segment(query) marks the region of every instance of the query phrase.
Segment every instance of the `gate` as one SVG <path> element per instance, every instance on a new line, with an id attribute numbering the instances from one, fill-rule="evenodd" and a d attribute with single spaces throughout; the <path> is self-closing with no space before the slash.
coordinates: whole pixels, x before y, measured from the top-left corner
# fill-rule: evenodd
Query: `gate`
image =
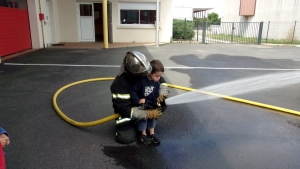
<path id="1" fill-rule="evenodd" d="M 202 25 L 202 35 L 201 39 L 202 43 L 220 43 L 241 44 L 261 44 L 261 42 L 263 23 L 261 22 L 223 22 L 218 25 L 217 24 L 213 24 L 206 22 L 205 21 Z M 196 38 L 198 38 L 199 41 L 199 37 Z M 199 36 L 199 32 L 198 35 Z"/>
<path id="2" fill-rule="evenodd" d="M 197 20 L 192 21 L 182 20 L 175 19 L 173 23 L 177 23 L 173 25 L 173 41 L 185 41 L 203 43 L 216 43 L 239 44 L 261 44 L 263 26 L 263 22 L 231 22 L 211 23 L 206 21 L 202 22 Z M 182 26 L 178 26 L 178 22 L 182 24 Z"/>

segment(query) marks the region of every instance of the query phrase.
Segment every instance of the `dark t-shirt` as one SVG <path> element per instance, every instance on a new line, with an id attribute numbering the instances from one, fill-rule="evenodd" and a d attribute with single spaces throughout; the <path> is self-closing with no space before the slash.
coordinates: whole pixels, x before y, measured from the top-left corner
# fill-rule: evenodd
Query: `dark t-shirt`
<path id="1" fill-rule="evenodd" d="M 132 101 L 135 105 L 138 105 L 140 100 L 140 99 L 144 99 L 153 103 L 155 103 L 159 95 L 159 92 L 160 82 L 155 82 L 151 80 L 148 76 L 147 76 L 140 78 L 132 87 L 130 92 L 130 96 Z"/>

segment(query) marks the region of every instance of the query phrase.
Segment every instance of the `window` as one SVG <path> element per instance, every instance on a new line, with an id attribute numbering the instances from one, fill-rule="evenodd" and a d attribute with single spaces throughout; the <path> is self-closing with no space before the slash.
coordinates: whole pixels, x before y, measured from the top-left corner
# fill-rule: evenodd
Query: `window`
<path id="1" fill-rule="evenodd" d="M 139 10 L 121 10 L 121 24 L 139 24 Z"/>
<path id="2" fill-rule="evenodd" d="M 154 24 L 156 19 L 156 10 L 140 10 L 140 24 Z"/>
<path id="3" fill-rule="evenodd" d="M 120 15 L 120 24 L 154 24 L 156 20 L 156 4 L 154 3 L 119 3 Z"/>
<path id="4" fill-rule="evenodd" d="M 92 5 L 90 4 L 80 4 L 80 16 L 92 16 Z"/>
<path id="5" fill-rule="evenodd" d="M 21 9 L 27 9 L 27 5 L 26 0 L 0 0 L 0 7 L 16 8 Z"/>

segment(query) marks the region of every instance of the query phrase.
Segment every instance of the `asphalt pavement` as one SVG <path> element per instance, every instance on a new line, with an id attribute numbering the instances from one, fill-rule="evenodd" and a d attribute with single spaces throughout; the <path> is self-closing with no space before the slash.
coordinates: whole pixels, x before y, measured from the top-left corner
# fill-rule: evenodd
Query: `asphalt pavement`
<path id="1" fill-rule="evenodd" d="M 158 146 L 151 145 L 147 146 L 137 142 L 126 145 L 115 142 L 115 126 L 113 121 L 91 127 L 76 127 L 63 120 L 54 110 L 52 100 L 54 95 L 61 87 L 77 81 L 102 77 L 115 77 L 119 71 L 119 67 L 126 52 L 134 50 L 144 53 L 149 60 L 156 59 L 161 60 L 165 67 L 164 78 L 171 84 L 197 89 L 204 89 L 210 86 L 243 79 L 250 79 L 270 74 L 275 80 L 281 73 L 285 73 L 287 77 L 300 70 L 300 48 L 295 46 L 218 44 L 178 44 L 174 43 L 162 45 L 158 47 L 150 46 L 108 49 L 68 49 L 48 48 L 36 50 L 4 61 L 0 65 L 0 126 L 7 130 L 12 143 L 5 148 L 7 169 L 51 169 L 55 168 L 78 169 L 114 168 L 139 169 L 157 168 L 178 169 L 186 168 L 197 169 L 201 168 L 240 169 L 266 168 L 279 169 L 296 169 L 300 168 L 299 158 L 300 154 L 300 116 L 220 98 L 214 98 L 206 100 L 170 105 L 161 118 L 157 121 L 156 132 L 162 143 Z M 113 114 L 110 91 L 109 87 L 112 81 L 97 81 L 77 85 L 62 91 L 57 98 L 57 103 L 62 112 L 73 120 L 85 122 L 97 120 Z M 297 79 L 288 78 L 290 85 L 281 86 L 280 81 L 277 86 L 239 94 L 235 97 L 296 111 L 300 111 L 299 83 L 291 83 Z M 190 99 L 180 94 L 189 93 L 178 89 L 170 88 L 170 98 L 180 95 L 179 99 L 186 100 Z M 233 83 L 233 89 L 238 90 L 240 83 Z M 243 87 L 246 91 L 256 84 L 248 82 L 252 85 Z M 266 85 L 270 84 L 265 80 Z"/>

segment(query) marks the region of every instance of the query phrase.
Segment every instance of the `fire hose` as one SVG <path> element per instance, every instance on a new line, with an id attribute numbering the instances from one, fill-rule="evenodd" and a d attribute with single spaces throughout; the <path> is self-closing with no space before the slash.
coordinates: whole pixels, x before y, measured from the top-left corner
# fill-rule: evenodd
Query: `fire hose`
<path id="1" fill-rule="evenodd" d="M 114 78 L 112 77 L 108 77 L 106 78 L 96 78 L 83 80 L 71 83 L 59 89 L 54 95 L 52 100 L 54 108 L 60 117 L 67 122 L 72 125 L 80 127 L 89 127 L 99 125 L 109 121 L 114 120 L 119 117 L 120 117 L 120 114 L 114 114 L 98 120 L 94 121 L 86 122 L 82 122 L 76 121 L 70 118 L 63 113 L 59 108 L 57 104 L 57 98 L 60 93 L 64 90 L 73 86 L 84 83 L 99 81 L 107 81 L 114 80 Z M 203 94 L 210 95 L 218 97 L 237 102 L 239 102 L 247 104 L 265 108 L 283 112 L 295 115 L 300 115 L 300 112 L 298 111 L 293 110 L 275 106 L 243 99 L 238 98 L 224 95 L 222 95 L 210 92 L 203 91 L 191 88 L 184 87 L 171 84 L 168 84 L 168 87 L 170 87 L 187 91 L 198 92 Z"/>

